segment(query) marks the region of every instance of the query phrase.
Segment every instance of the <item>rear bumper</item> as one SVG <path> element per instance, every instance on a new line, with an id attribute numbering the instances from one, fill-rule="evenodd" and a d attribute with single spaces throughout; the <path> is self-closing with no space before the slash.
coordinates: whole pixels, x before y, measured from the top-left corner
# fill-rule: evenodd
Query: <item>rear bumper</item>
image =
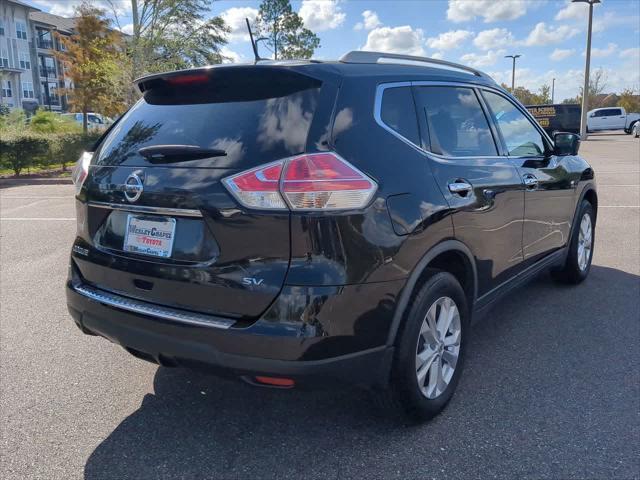
<path id="1" fill-rule="evenodd" d="M 385 387 L 388 381 L 393 352 L 392 347 L 380 346 L 344 354 L 344 339 L 335 338 L 306 339 L 289 335 L 277 328 L 264 328 L 263 324 L 250 328 L 219 328 L 203 325 L 184 323 L 132 312 L 106 305 L 79 293 L 68 283 L 66 288 L 68 309 L 78 327 L 85 333 L 101 336 L 123 347 L 136 356 L 167 366 L 180 366 L 203 369 L 224 376 L 251 376 L 260 375 L 293 378 L 297 385 L 352 384 L 374 387 Z M 332 345 L 336 345 L 336 356 L 331 355 Z M 303 349 L 301 345 L 312 342 Z M 322 358 L 317 358 L 322 351 Z"/>

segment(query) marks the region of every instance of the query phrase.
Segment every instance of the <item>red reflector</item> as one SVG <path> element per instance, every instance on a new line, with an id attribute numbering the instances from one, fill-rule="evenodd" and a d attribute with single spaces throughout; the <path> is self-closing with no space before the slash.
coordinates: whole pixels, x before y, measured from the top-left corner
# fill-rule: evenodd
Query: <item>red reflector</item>
<path id="1" fill-rule="evenodd" d="M 286 378 L 271 377 L 263 376 L 256 376 L 255 379 L 258 383 L 282 387 L 293 387 L 295 384 L 294 380 Z"/>
<path id="2" fill-rule="evenodd" d="M 206 83 L 209 79 L 208 75 L 202 74 L 197 75 L 184 75 L 173 77 L 166 78 L 166 82 L 170 85 L 186 85 L 202 83 Z"/>

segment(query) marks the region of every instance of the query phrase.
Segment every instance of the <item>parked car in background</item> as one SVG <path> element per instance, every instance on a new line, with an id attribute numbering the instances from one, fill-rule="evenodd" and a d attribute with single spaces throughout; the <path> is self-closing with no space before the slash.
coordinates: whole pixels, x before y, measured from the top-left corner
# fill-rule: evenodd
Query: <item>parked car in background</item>
<path id="1" fill-rule="evenodd" d="M 105 337 L 139 358 L 166 366 L 195 367 L 238 378 L 257 386 L 286 389 L 311 383 L 348 383 L 371 387 L 387 407 L 399 406 L 418 421 L 431 418 L 444 408 L 457 386 L 472 331 L 470 326 L 502 296 L 548 268 L 563 282 L 578 284 L 589 275 L 598 204 L 593 169 L 578 155 L 579 137 L 573 133 L 558 133 L 551 139 L 515 98 L 488 76 L 472 68 L 440 60 L 354 50 L 337 61 L 266 61 L 250 65 L 218 66 L 156 74 L 136 81 L 143 97 L 91 151 L 83 154 L 75 169 L 77 234 L 72 247 L 66 293 L 70 315 L 83 333 Z M 503 365 L 511 372 L 483 387 L 509 393 L 507 378 L 518 377 L 520 365 Z M 527 290 L 516 291 L 526 301 Z"/>
<path id="2" fill-rule="evenodd" d="M 104 116 L 98 113 L 90 112 L 87 115 L 87 123 L 89 128 L 100 129 L 106 128 L 114 122 L 110 117 Z M 70 118 L 81 124 L 83 123 L 83 113 L 66 113 L 61 115 L 64 117 Z"/>
<path id="3" fill-rule="evenodd" d="M 581 106 L 578 104 L 547 104 L 545 105 L 532 105 L 526 106 L 527 109 L 540 125 L 548 134 L 552 135 L 556 132 L 580 133 L 581 111 Z"/>
<path id="4" fill-rule="evenodd" d="M 607 130 L 624 130 L 624 133 L 631 134 L 634 126 L 640 119 L 640 113 L 627 113 L 623 107 L 609 107 L 596 109 L 589 111 L 587 117 L 587 128 L 588 132 Z"/>

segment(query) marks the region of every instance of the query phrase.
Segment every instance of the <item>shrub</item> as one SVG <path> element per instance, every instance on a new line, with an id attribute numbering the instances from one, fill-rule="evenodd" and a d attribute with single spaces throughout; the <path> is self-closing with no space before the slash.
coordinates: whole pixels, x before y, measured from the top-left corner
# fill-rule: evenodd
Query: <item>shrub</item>
<path id="1" fill-rule="evenodd" d="M 1 117 L 2 118 L 2 122 L 0 126 L 4 132 L 5 129 L 24 129 L 26 122 L 26 116 L 23 109 L 11 109 L 5 114 L 3 113 Z"/>
<path id="2" fill-rule="evenodd" d="M 73 120 L 50 111 L 43 110 L 38 110 L 30 119 L 30 129 L 39 133 L 66 133 L 81 132 L 82 128 Z"/>
<path id="3" fill-rule="evenodd" d="M 34 160 L 47 154 L 49 144 L 47 138 L 39 134 L 26 131 L 21 132 L 15 131 L 3 131 L 0 140 L 0 162 L 5 166 L 12 169 L 17 177 L 22 170 L 34 164 Z"/>
<path id="4" fill-rule="evenodd" d="M 57 135 L 55 139 L 50 140 L 51 149 L 56 152 L 60 164 L 61 162 L 64 171 L 66 168 L 66 164 L 75 162 L 80 156 L 83 151 L 89 150 L 101 134 L 97 132 L 88 132 L 86 135 L 81 133 L 69 133 Z"/>
<path id="5" fill-rule="evenodd" d="M 75 162 L 83 151 L 90 149 L 93 144 L 98 139 L 100 134 L 96 132 L 90 132 L 86 135 L 77 132 L 73 133 L 41 133 L 23 129 L 3 129 L 0 133 L 0 165 L 13 170 L 17 177 L 23 169 L 35 166 L 41 166 L 45 167 L 61 163 L 64 171 L 67 164 Z"/>

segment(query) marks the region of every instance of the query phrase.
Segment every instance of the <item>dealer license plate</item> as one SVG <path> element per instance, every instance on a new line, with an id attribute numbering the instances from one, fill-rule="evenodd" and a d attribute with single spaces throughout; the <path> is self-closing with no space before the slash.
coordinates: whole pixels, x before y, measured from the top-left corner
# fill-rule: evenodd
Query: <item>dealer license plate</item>
<path id="1" fill-rule="evenodd" d="M 173 218 L 161 218 L 145 216 L 132 215 L 128 215 L 126 233 L 124 243 L 124 251 L 140 254 L 167 258 L 171 256 L 175 233 L 176 220 Z"/>

